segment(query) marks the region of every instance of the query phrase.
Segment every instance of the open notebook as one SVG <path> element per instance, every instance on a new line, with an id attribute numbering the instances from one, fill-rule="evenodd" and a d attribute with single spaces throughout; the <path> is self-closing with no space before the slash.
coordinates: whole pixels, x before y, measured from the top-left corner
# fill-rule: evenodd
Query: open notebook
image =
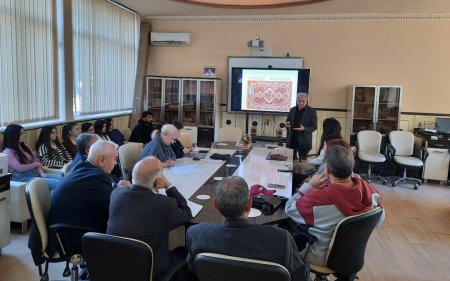
<path id="1" fill-rule="evenodd" d="M 194 217 L 196 217 L 198 213 L 202 210 L 203 206 L 199 204 L 193 202 L 189 200 L 187 200 L 187 203 L 191 210 L 193 218 Z"/>

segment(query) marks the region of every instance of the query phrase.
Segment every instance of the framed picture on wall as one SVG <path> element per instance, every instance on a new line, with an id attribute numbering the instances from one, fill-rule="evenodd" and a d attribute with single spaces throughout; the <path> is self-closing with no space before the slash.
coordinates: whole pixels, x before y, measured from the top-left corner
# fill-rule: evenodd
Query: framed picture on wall
<path id="1" fill-rule="evenodd" d="M 204 66 L 203 69 L 203 76 L 206 77 L 216 77 L 216 67 L 212 66 Z"/>

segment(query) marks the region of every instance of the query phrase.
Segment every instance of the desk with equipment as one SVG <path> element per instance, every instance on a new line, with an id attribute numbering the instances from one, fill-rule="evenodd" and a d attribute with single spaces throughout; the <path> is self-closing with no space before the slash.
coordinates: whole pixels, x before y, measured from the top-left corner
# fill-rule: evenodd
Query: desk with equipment
<path id="1" fill-rule="evenodd" d="M 449 169 L 449 162 L 450 158 L 449 154 L 450 144 L 450 118 L 436 118 L 436 129 L 414 129 L 415 141 L 415 151 L 420 150 L 420 148 L 425 148 L 429 154 L 424 164 L 422 177 L 423 177 L 425 184 L 428 179 L 435 180 L 439 180 L 441 184 L 447 182 Z"/>
<path id="2" fill-rule="evenodd" d="M 266 160 L 267 155 L 275 150 L 259 147 L 254 147 L 246 154 L 241 148 L 238 150 L 234 143 L 222 142 L 224 143 L 215 143 L 204 159 L 197 161 L 190 158 L 185 158 L 177 159 L 175 167 L 164 170 L 164 174 L 172 184 L 174 184 L 183 196 L 188 199 L 188 203 L 194 214 L 197 209 L 198 214 L 192 219 L 192 223 L 208 222 L 219 223 L 223 220 L 220 214 L 213 206 L 213 199 L 215 196 L 215 188 L 217 183 L 225 177 L 233 175 L 244 177 L 249 187 L 256 184 L 266 187 L 270 184 L 276 184 L 284 186 L 284 188 L 268 188 L 276 190 L 275 195 L 290 198 L 292 193 L 292 174 L 288 173 L 278 172 L 279 169 L 286 169 L 286 165 L 292 165 L 292 150 L 282 148 L 281 154 L 286 154 L 288 159 L 286 161 Z M 279 208 L 273 215 L 263 215 L 249 218 L 251 223 L 260 224 L 268 224 L 275 223 L 287 218 L 283 208 Z M 226 161 L 218 160 L 214 160 L 209 157 L 214 154 L 223 155 L 227 154 L 231 156 Z"/>

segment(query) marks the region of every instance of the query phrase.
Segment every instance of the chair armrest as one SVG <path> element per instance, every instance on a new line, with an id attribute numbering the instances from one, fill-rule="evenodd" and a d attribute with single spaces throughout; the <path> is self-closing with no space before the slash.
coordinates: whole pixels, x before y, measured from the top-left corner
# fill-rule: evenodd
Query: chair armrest
<path id="1" fill-rule="evenodd" d="M 387 159 L 392 160 L 396 153 L 396 149 L 389 143 L 387 143 L 386 146 L 386 155 L 385 155 Z"/>
<path id="2" fill-rule="evenodd" d="M 53 229 L 56 231 L 59 229 L 73 229 L 84 230 L 92 232 L 97 232 L 100 230 L 97 228 L 91 227 L 81 226 L 65 223 L 56 223 L 58 224 L 53 224 L 49 226 L 49 229 Z"/>
<path id="3" fill-rule="evenodd" d="M 318 240 L 317 237 L 309 233 L 308 230 L 310 227 L 310 226 L 302 224 L 298 224 L 300 225 L 297 225 L 297 233 L 308 238 L 308 243 L 311 244 L 312 244 Z"/>
<path id="4" fill-rule="evenodd" d="M 421 159 L 424 163 L 429 155 L 429 153 L 427 149 L 423 147 L 421 147 L 421 158 L 423 159 Z"/>
<path id="5" fill-rule="evenodd" d="M 62 167 L 60 168 L 55 168 L 46 166 L 42 166 L 43 170 L 46 174 L 53 174 L 62 175 L 63 173 Z"/>

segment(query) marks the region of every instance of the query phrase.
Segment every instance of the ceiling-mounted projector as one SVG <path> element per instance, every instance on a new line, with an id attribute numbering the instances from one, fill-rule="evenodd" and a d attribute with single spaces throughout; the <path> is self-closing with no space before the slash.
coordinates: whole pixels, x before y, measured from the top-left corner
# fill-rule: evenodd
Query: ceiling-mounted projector
<path id="1" fill-rule="evenodd" d="M 261 40 L 258 34 L 256 34 L 256 39 L 254 40 L 250 40 L 247 42 L 247 46 L 251 48 L 263 48 L 264 46 L 264 40 Z"/>

